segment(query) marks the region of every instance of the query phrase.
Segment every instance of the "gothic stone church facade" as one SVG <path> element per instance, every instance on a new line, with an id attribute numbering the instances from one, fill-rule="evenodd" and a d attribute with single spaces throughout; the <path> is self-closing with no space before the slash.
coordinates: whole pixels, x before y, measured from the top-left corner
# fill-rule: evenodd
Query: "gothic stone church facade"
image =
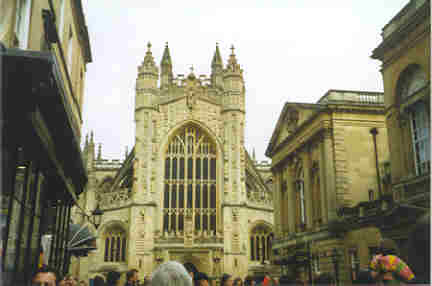
<path id="1" fill-rule="evenodd" d="M 270 262 L 271 239 L 273 235 L 272 180 L 268 166 L 256 162 L 246 151 L 244 145 L 245 113 L 245 88 L 242 70 L 237 62 L 233 47 L 225 69 L 217 46 L 212 60 L 210 77 L 194 75 L 193 71 L 186 77 L 173 75 L 171 57 L 166 45 L 159 69 L 154 62 L 150 43 L 143 62 L 138 68 L 135 105 L 136 139 L 135 146 L 123 162 L 111 162 L 102 159 L 100 152 L 95 158 L 95 145 L 93 136 L 85 143 L 84 153 L 89 175 L 88 191 L 79 199 L 88 214 L 99 203 L 104 213 L 102 223 L 97 230 L 97 249 L 87 257 L 73 262 L 71 273 L 86 279 L 110 270 L 124 271 L 131 268 L 138 268 L 141 277 L 148 275 L 162 262 L 170 260 L 193 264 L 198 270 L 218 277 L 224 272 L 243 277 L 252 271 L 260 268 L 263 260 Z"/>

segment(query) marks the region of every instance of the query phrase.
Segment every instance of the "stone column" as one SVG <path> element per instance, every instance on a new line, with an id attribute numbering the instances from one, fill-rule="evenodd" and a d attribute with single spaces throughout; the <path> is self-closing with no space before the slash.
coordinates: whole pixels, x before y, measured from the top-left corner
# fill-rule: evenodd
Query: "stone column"
<path id="1" fill-rule="evenodd" d="M 306 148 L 306 152 L 303 153 L 302 159 L 303 163 L 304 179 L 304 190 L 306 214 L 306 229 L 310 229 L 313 225 L 313 220 L 312 209 L 313 205 L 312 202 L 313 198 L 312 195 L 311 172 L 312 167 L 311 154 L 311 147 L 309 144 Z"/>
<path id="2" fill-rule="evenodd" d="M 283 172 L 287 172 L 286 179 L 287 177 L 287 199 L 288 217 L 288 232 L 290 233 L 294 233 L 295 231 L 295 190 L 294 186 L 295 178 L 295 167 L 292 161 L 293 160 L 290 160 L 285 171 Z"/>
<path id="3" fill-rule="evenodd" d="M 325 186 L 326 200 L 327 206 L 326 208 L 328 221 L 335 219 L 337 217 L 336 213 L 337 203 L 336 199 L 335 178 L 334 152 L 332 141 L 332 129 L 325 129 L 323 136 L 323 142 L 321 146 L 321 150 L 322 160 L 325 165 L 323 169 L 325 176 Z"/>

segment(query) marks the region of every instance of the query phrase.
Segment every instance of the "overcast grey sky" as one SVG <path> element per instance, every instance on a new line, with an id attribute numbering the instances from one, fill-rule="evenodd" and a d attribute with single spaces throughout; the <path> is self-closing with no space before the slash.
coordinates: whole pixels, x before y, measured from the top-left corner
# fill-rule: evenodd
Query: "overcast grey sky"
<path id="1" fill-rule="evenodd" d="M 383 91 L 379 62 L 370 58 L 372 51 L 381 41 L 381 29 L 409 0 L 403 0 L 282 0 L 278 1 L 264 0 L 226 0 L 146 1 L 82 0 L 88 25 L 93 62 L 87 65 L 86 83 L 83 116 L 83 135 L 94 129 L 96 143 L 102 142 L 102 157 L 123 159 L 126 145 L 130 151 L 135 142 L 134 103 L 137 68 L 143 60 L 148 40 L 152 43 L 152 52 L 159 66 L 165 42 L 169 42 L 174 74 L 187 74 L 192 64 L 196 74 L 210 74 L 210 65 L 217 41 L 219 44 L 225 65 L 227 61 L 230 47 L 234 43 L 237 58 L 243 69 L 246 88 L 246 148 L 251 152 L 255 147 L 258 160 L 267 160 L 264 153 L 283 105 L 287 101 L 315 103 L 328 89 L 342 89 L 372 91 Z"/>

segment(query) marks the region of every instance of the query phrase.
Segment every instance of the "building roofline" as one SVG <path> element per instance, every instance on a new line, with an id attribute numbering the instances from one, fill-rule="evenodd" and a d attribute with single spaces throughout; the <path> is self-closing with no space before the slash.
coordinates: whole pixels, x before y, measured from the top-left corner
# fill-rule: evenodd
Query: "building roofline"
<path id="1" fill-rule="evenodd" d="M 81 0 L 73 0 L 72 2 L 75 6 L 76 11 L 77 13 L 77 17 L 79 29 L 80 38 L 82 42 L 84 49 L 84 56 L 87 63 L 93 62 L 92 61 L 92 57 L 90 44 L 88 30 L 85 20 L 85 17 L 83 9 Z"/>

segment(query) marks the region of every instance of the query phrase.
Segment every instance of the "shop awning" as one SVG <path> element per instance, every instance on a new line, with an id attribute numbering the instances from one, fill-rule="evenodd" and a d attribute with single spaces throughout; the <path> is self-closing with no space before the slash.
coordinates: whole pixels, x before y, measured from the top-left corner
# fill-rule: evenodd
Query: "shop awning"
<path id="1" fill-rule="evenodd" d="M 69 227 L 69 233 L 68 250 L 72 255 L 77 256 L 87 256 L 88 252 L 97 249 L 96 244 L 96 238 L 90 231 L 87 226 L 78 224 L 71 224 Z"/>
<path id="2" fill-rule="evenodd" d="M 73 102 L 69 99 L 64 86 L 57 58 L 53 53 L 15 49 L 6 49 L 0 44 L 0 59 L 1 85 L 3 112 L 3 120 L 17 125 L 20 131 L 13 135 L 20 141 L 28 144 L 30 149 L 32 144 L 26 137 L 28 133 L 22 132 L 23 128 L 30 120 L 32 124 L 37 124 L 33 129 L 40 138 L 41 145 L 47 154 L 40 154 L 42 158 L 46 160 L 49 167 L 55 169 L 60 176 L 62 183 L 74 198 L 82 191 L 87 181 L 87 177 L 79 145 L 79 127 L 72 113 L 72 106 Z"/>

